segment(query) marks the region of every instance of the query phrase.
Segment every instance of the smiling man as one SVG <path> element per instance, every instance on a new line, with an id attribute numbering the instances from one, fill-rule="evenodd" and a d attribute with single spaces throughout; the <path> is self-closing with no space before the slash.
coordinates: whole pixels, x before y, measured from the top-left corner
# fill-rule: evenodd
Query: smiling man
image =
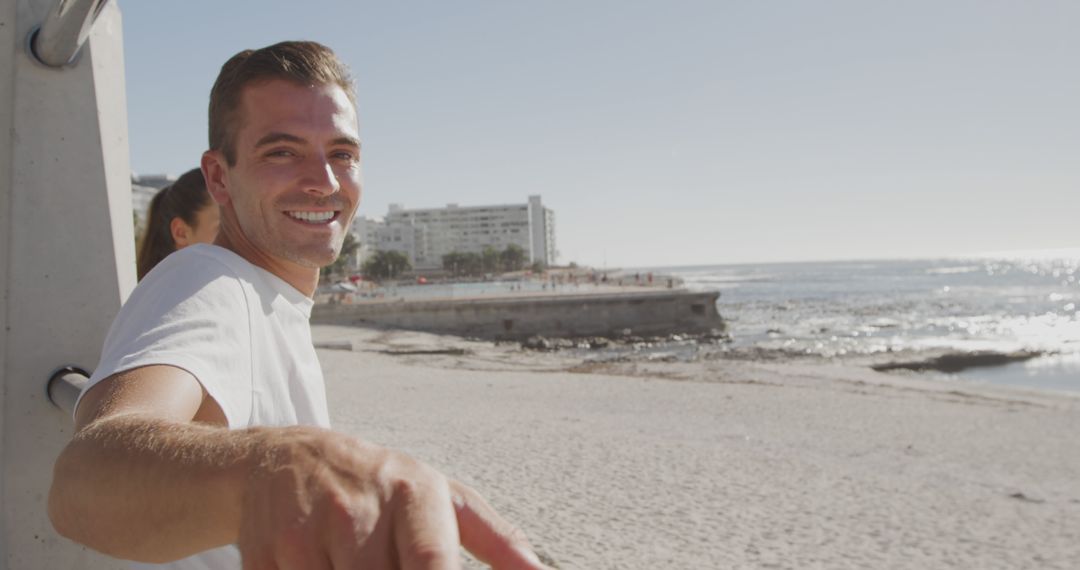
<path id="1" fill-rule="evenodd" d="M 202 168 L 209 191 L 221 208 L 221 225 L 216 244 L 192 246 L 169 256 L 141 281 L 111 327 L 100 362 L 76 408 L 76 435 L 57 460 L 49 503 L 50 517 L 61 534 L 109 555 L 133 561 L 136 568 L 215 569 L 458 569 L 460 544 L 496 568 L 542 568 L 521 534 L 504 521 L 474 491 L 403 454 L 331 431 L 321 371 L 311 341 L 309 319 L 320 268 L 336 259 L 361 195 L 360 151 L 354 90 L 346 69 L 329 49 L 313 42 L 287 42 L 235 55 L 223 67 L 210 95 L 210 150 L 203 155 Z"/>

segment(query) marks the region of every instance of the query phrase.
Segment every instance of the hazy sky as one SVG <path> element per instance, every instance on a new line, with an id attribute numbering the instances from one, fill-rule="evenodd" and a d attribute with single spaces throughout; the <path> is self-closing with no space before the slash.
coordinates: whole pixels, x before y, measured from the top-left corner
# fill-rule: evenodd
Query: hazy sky
<path id="1" fill-rule="evenodd" d="M 919 257 L 1080 245 L 1080 1 L 870 1 L 488 0 L 372 2 L 364 1 L 120 1 L 124 25 L 132 166 L 138 173 L 180 173 L 196 164 L 206 145 L 207 94 L 221 64 L 236 51 L 289 39 L 313 39 L 334 48 L 357 76 L 366 183 L 360 215 L 383 216 L 390 202 L 415 207 L 520 203 L 537 193 L 556 214 L 559 260 L 611 267 L 825 259 Z"/>

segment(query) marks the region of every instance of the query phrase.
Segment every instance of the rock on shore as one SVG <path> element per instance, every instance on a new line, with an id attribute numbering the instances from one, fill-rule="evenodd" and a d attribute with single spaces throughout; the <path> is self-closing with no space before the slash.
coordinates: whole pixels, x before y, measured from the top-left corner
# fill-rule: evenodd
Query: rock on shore
<path id="1" fill-rule="evenodd" d="M 924 359 L 891 362 L 872 365 L 871 368 L 877 371 L 907 370 L 916 371 L 936 371 L 950 373 L 954 373 L 974 367 L 995 366 L 1024 361 L 1045 355 L 1045 352 L 1031 351 L 1001 352 L 988 351 L 979 351 L 975 352 L 952 352 Z"/>

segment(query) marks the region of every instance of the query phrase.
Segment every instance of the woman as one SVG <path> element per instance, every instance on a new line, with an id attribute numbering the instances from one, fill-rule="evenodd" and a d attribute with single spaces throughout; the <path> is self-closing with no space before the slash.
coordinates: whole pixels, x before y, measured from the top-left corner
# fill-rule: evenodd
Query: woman
<path id="1" fill-rule="evenodd" d="M 219 223 L 219 209 L 208 193 L 201 169 L 195 168 L 180 176 L 173 184 L 162 189 L 154 197 L 149 205 L 147 226 L 140 244 L 137 260 L 137 274 L 139 281 L 163 259 L 172 252 L 195 243 L 212 243 L 217 235 Z"/>

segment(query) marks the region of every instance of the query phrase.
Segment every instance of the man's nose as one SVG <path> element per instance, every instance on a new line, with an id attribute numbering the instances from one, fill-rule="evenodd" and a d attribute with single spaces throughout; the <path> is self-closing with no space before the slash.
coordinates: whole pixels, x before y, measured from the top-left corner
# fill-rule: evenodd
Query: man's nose
<path id="1" fill-rule="evenodd" d="M 317 155 L 311 158 L 305 170 L 305 177 L 303 181 L 303 187 L 305 192 L 317 196 L 327 196 L 335 193 L 340 190 L 340 184 L 328 157 Z"/>

